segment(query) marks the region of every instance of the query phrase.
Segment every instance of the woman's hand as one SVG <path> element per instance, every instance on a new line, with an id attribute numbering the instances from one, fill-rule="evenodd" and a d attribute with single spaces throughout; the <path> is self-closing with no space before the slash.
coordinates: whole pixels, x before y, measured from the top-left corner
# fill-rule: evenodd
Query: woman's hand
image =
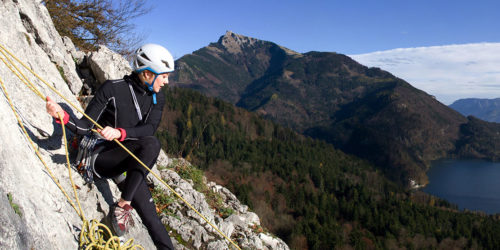
<path id="1" fill-rule="evenodd" d="M 113 128 L 109 126 L 107 126 L 101 130 L 98 130 L 98 131 L 106 140 L 110 141 L 114 139 L 119 139 L 121 136 L 121 131 L 117 129 Z"/>
<path id="2" fill-rule="evenodd" d="M 59 115 L 60 113 L 61 117 L 64 117 L 64 111 L 61 106 L 54 101 L 49 97 L 47 95 L 46 102 L 46 110 L 49 115 L 56 119 L 60 119 Z"/>

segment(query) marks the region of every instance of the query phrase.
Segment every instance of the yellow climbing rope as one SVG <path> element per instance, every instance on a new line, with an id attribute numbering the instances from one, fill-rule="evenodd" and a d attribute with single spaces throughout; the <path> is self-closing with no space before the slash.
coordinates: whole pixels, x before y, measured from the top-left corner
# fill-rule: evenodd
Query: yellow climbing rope
<path id="1" fill-rule="evenodd" d="M 83 222 L 80 234 L 80 248 L 87 247 L 84 249 L 110 249 L 117 250 L 140 249 L 145 249 L 139 245 L 133 245 L 133 239 L 131 239 L 122 245 L 119 238 L 113 235 L 107 226 L 94 220 L 90 223 L 86 220 L 77 195 L 76 186 L 72 178 L 67 146 L 67 140 L 63 122 L 63 138 L 65 145 L 67 165 L 70 179 L 79 209 L 78 210 L 73 201 L 59 182 L 45 162 L 40 154 L 38 149 L 29 136 L 14 106 L 2 79 L 0 77 L 0 85 L 16 118 L 24 133 L 38 157 L 45 167 L 52 179 L 63 193 Z M 5 64 L 6 60 L 1 56 L 0 58 Z M 60 116 L 61 121 L 64 120 Z"/>
<path id="2" fill-rule="evenodd" d="M 109 229 L 104 225 L 93 220 L 92 223 L 86 221 L 78 199 L 76 189 L 71 176 L 71 171 L 67 149 L 65 134 L 64 123 L 60 117 L 62 126 L 66 152 L 66 156 L 70 178 L 79 208 L 79 211 L 73 202 L 54 176 L 40 155 L 37 148 L 28 135 L 12 103 L 2 80 L 0 78 L 0 83 L 5 94 L 18 121 L 35 152 L 55 182 L 64 194 L 83 222 L 82 230 L 80 236 L 80 247 L 87 244 L 87 249 L 93 249 L 94 246 L 97 249 L 123 249 L 142 248 L 141 246 L 133 245 L 133 239 L 126 242 L 124 246 L 120 246 L 120 241 L 118 237 L 112 235 Z M 64 100 L 77 111 L 79 112 L 90 121 L 99 129 L 104 128 L 86 114 L 80 109 L 66 98 L 56 89 L 39 76 L 0 43 L 0 51 L 2 55 L 0 58 L 9 69 L 32 91 L 45 101 L 46 97 L 41 93 L 12 61 L 7 54 L 14 59 L 43 83 L 50 89 Z M 241 250 L 239 246 L 221 231 L 171 187 L 160 177 L 149 168 L 119 141 L 116 139 L 113 140 L 128 153 L 142 166 L 147 170 L 159 181 L 181 200 L 222 236 L 232 244 L 237 249 Z M 104 243 L 104 232 L 108 233 L 109 240 Z"/>
<path id="3" fill-rule="evenodd" d="M 78 198 L 77 189 L 72 177 L 71 165 L 69 159 L 69 155 L 67 143 L 67 139 L 66 135 L 64 122 L 62 114 L 58 114 L 61 122 L 63 134 L 63 139 L 65 147 L 65 152 L 69 177 L 71 182 L 78 206 L 79 210 L 79 215 L 83 222 L 82 227 L 80 234 L 80 248 L 87 245 L 86 249 L 117 249 L 122 250 L 133 249 L 137 249 L 139 248 L 144 250 L 143 246 L 137 245 L 133 245 L 133 239 L 131 239 L 122 246 L 120 240 L 117 236 L 113 236 L 111 232 L 107 226 L 94 220 L 90 223 L 86 220 Z M 106 241 L 106 234 L 109 237 Z"/>

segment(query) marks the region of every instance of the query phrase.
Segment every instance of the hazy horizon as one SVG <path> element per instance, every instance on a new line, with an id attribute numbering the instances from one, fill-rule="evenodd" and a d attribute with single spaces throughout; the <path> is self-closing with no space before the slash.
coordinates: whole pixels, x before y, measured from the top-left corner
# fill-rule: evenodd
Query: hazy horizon
<path id="1" fill-rule="evenodd" d="M 402 48 L 349 56 L 363 65 L 370 67 L 377 67 L 390 72 L 394 75 L 405 80 L 415 87 L 422 90 L 435 97 L 444 104 L 449 105 L 459 99 L 471 98 L 492 99 L 500 97 L 500 56 L 500 43 L 475 43 L 470 44 L 406 48 Z"/>

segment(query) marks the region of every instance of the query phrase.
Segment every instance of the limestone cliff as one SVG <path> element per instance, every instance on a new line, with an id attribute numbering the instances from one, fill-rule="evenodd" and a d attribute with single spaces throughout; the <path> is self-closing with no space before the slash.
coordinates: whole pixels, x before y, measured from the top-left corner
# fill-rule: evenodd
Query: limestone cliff
<path id="1" fill-rule="evenodd" d="M 82 224 L 80 218 L 51 178 L 24 135 L 6 98 L 8 93 L 42 158 L 66 191 L 74 200 L 67 170 L 61 128 L 45 111 L 45 102 L 31 91 L 0 60 L 0 78 L 7 90 L 0 95 L 0 112 L 3 116 L 0 131 L 0 207 L 3 211 L 0 215 L 0 249 L 78 249 L 78 234 Z M 42 2 L 37 0 L 3 0 L 0 5 L 0 44 L 12 52 L 42 78 L 58 90 L 74 104 L 80 105 L 76 95 L 89 89 L 95 84 L 109 78 L 119 78 L 131 71 L 125 60 L 111 51 L 103 47 L 96 52 L 87 54 L 77 51 L 69 39 L 60 37 L 53 25 L 49 15 Z M 155 171 L 171 186 L 206 217 L 243 248 L 260 249 L 289 249 L 284 242 L 261 230 L 258 216 L 243 205 L 226 189 L 214 183 L 200 182 L 208 188 L 210 194 L 220 198 L 220 206 L 232 212 L 221 216 L 206 200 L 205 194 L 198 191 L 193 187 L 193 181 L 183 179 L 174 171 L 178 164 L 191 165 L 182 159 L 171 160 L 162 152 Z M 160 194 L 171 197 L 172 201 L 160 216 L 170 232 L 176 248 L 221 249 L 230 247 L 212 228 L 156 180 L 150 180 Z M 81 177 L 73 171 L 74 183 L 79 187 L 78 194 L 86 218 L 101 220 L 108 214 L 110 204 L 120 196 L 113 182 L 99 179 L 94 185 L 85 185 Z M 123 239 L 132 238 L 146 249 L 154 249 L 152 242 L 139 217 L 134 212 L 135 226 Z M 49 96 L 61 103 L 68 111 L 72 109 L 31 74 L 26 75 L 45 96 Z M 82 115 L 73 110 L 74 116 Z"/>

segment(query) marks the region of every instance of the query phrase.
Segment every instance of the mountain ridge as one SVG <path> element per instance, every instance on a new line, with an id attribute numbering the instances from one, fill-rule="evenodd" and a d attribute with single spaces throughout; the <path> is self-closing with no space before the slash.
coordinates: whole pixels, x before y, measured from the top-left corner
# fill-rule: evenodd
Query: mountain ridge
<path id="1" fill-rule="evenodd" d="M 478 118 L 486 121 L 500 123 L 500 98 L 491 99 L 473 98 L 468 98 L 462 99 L 457 100 L 448 106 L 454 109 L 461 113 L 462 115 L 467 116 L 472 115 Z"/>
<path id="2" fill-rule="evenodd" d="M 211 96 L 219 96 L 223 99 L 233 103 L 238 101 L 239 97 L 249 83 L 263 76 L 269 70 L 274 70 L 270 66 L 280 62 L 286 54 L 295 55 L 297 53 L 291 51 L 271 42 L 264 41 L 235 34 L 228 30 L 218 41 L 196 51 L 191 54 L 183 56 L 183 60 L 177 60 L 178 69 L 171 77 L 173 86 L 183 87 L 187 86 L 207 93 Z M 193 78 L 197 79 L 199 83 L 191 82 Z M 226 86 L 225 82 L 232 82 Z M 246 59 L 254 58 L 250 60 Z"/>
<path id="3" fill-rule="evenodd" d="M 410 84 L 386 71 L 361 65 L 347 56 L 332 52 L 311 52 L 300 54 L 287 54 L 280 46 L 270 42 L 257 40 L 228 32 L 218 41 L 231 40 L 234 36 L 240 41 L 253 41 L 242 43 L 237 53 L 227 51 L 221 44 L 213 43 L 177 60 L 181 67 L 171 77 L 175 86 L 191 88 L 210 96 L 214 96 L 260 114 L 264 117 L 312 137 L 326 140 L 342 150 L 370 160 L 387 172 L 395 180 L 406 184 L 412 179 L 423 185 L 427 181 L 425 173 L 433 160 L 446 157 L 457 157 L 465 151 L 461 132 L 461 126 L 467 123 L 468 119 L 457 112 L 436 100 L 433 96 L 415 88 Z M 489 152 L 491 159 L 496 158 L 499 152 L 495 150 Z M 231 78 L 239 74 L 247 77 L 235 80 Z M 216 83 L 210 82 L 206 76 L 220 80 Z M 196 71 L 200 78 L 193 74 L 187 78 L 188 72 Z M 214 63 L 222 66 L 213 71 Z M 222 65 L 233 65 L 225 68 Z"/>

